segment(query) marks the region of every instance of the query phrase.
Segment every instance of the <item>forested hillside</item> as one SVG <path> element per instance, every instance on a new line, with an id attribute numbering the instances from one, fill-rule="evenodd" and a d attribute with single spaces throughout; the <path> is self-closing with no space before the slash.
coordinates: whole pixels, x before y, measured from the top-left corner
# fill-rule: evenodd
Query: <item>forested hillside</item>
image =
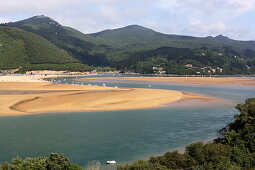
<path id="1" fill-rule="evenodd" d="M 129 71 L 148 74 L 194 74 L 198 75 L 215 74 L 255 74 L 255 41 L 239 41 L 230 39 L 222 35 L 214 37 L 197 37 L 174 35 L 160 33 L 138 25 L 133 25 L 117 29 L 107 30 L 92 34 L 84 34 L 72 28 L 63 26 L 49 17 L 43 16 L 36 16 L 21 21 L 4 24 L 12 27 L 16 27 L 35 34 L 44 38 L 57 47 L 61 49 L 71 56 L 79 63 L 99 67 L 112 67 L 124 72 Z"/>
<path id="2" fill-rule="evenodd" d="M 49 69 L 53 67 L 57 70 L 65 69 L 69 69 L 77 67 L 84 70 L 90 68 L 87 66 L 79 64 L 79 61 L 70 56 L 67 52 L 62 49 L 58 48 L 54 45 L 43 38 L 37 35 L 22 30 L 17 28 L 4 26 L 0 26 L 0 69 L 6 69 L 17 68 L 21 66 L 23 70 L 36 69 L 44 68 L 45 69 Z"/>
<path id="3" fill-rule="evenodd" d="M 43 37 L 58 47 L 64 50 L 76 59 L 82 63 L 97 66 L 104 66 L 108 64 L 106 59 L 104 55 L 102 55 L 100 51 L 104 52 L 104 48 L 108 48 L 101 44 L 101 40 L 98 40 L 88 35 L 83 34 L 76 30 L 71 28 L 62 26 L 57 22 L 48 17 L 42 16 L 36 16 L 31 18 L 24 20 L 12 23 L 6 24 L 10 26 L 14 26 L 19 28 L 33 33 Z"/>
<path id="4" fill-rule="evenodd" d="M 232 74 L 251 74 L 255 73 L 255 58 L 251 57 L 255 54 L 253 51 L 251 56 L 247 55 L 245 50 L 241 50 L 238 52 L 233 50 L 229 47 L 223 46 L 224 47 L 213 48 L 211 49 L 206 47 L 193 49 L 186 48 L 163 47 L 153 50 L 133 53 L 130 58 L 127 58 L 120 62 L 116 62 L 116 67 L 120 69 L 124 67 L 129 68 L 126 70 L 131 70 L 135 72 L 147 74 L 159 73 L 174 74 L 183 75 L 187 74 L 202 75 L 219 74 L 217 75 Z"/>

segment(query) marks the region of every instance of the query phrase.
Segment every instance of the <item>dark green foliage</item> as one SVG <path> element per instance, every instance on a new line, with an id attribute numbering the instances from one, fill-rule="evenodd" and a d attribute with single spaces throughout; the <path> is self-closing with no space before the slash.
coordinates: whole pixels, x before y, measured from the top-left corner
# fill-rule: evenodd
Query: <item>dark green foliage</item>
<path id="1" fill-rule="evenodd" d="M 234 165 L 231 161 L 231 147 L 230 147 L 227 145 L 221 144 L 210 143 L 203 145 L 200 149 L 198 146 L 195 150 L 195 152 L 197 152 L 201 151 L 200 154 L 201 155 L 196 155 L 194 158 L 203 169 L 229 169 L 232 167 L 234 167 Z M 192 155 L 193 153 L 194 152 L 188 151 L 188 154 Z"/>
<path id="2" fill-rule="evenodd" d="M 25 64 L 23 65 L 21 70 L 19 71 L 22 72 L 34 70 L 55 70 L 59 71 L 63 70 L 74 71 L 92 71 L 93 69 L 93 67 L 84 64 L 78 63 L 68 63 L 64 64 Z"/>
<path id="3" fill-rule="evenodd" d="M 182 169 L 194 167 L 196 166 L 196 161 L 191 157 L 187 154 L 182 154 L 176 151 L 172 152 L 168 152 L 162 156 L 156 157 L 151 157 L 149 161 L 150 163 L 155 164 L 159 164 L 164 166 L 170 169 L 178 169 L 182 168 Z"/>
<path id="4" fill-rule="evenodd" d="M 191 144 L 186 147 L 186 151 L 190 156 L 196 160 L 198 164 L 203 164 L 205 161 L 204 155 L 202 154 L 203 150 L 204 143 L 200 142 L 195 143 Z"/>
<path id="5" fill-rule="evenodd" d="M 181 75 L 186 74 L 201 74 L 205 75 L 209 74 L 251 74 L 255 73 L 255 70 L 253 70 L 254 64 L 255 59 L 248 58 L 244 56 L 240 57 L 241 53 L 238 58 L 236 52 L 224 52 L 220 53 L 220 51 L 226 51 L 226 49 L 219 48 L 217 49 L 209 49 L 207 48 L 195 49 L 179 48 L 167 47 L 163 47 L 161 48 L 149 51 L 141 52 L 133 54 L 132 59 L 128 58 L 123 61 L 119 67 L 127 67 L 134 71 L 134 72 L 150 74 L 153 73 L 152 67 L 157 66 L 161 66 L 165 70 L 167 74 L 177 74 Z M 186 64 L 191 64 L 194 66 L 191 68 L 185 67 Z M 215 73 L 211 69 L 216 69 Z M 246 66 L 253 66 L 253 67 L 249 68 Z M 207 71 L 210 70 L 210 72 Z"/>
<path id="6" fill-rule="evenodd" d="M 251 98 L 246 100 L 245 104 L 238 104 L 236 107 L 241 113 L 235 116 L 235 121 L 230 123 L 224 128 L 220 131 L 223 136 L 223 138 L 215 140 L 215 143 L 209 143 L 205 144 L 201 142 L 194 143 L 187 146 L 184 153 L 180 153 L 176 151 L 172 152 L 168 152 L 164 155 L 155 157 L 151 157 L 149 161 L 138 161 L 132 164 L 128 165 L 119 166 L 118 169 L 125 170 L 142 169 L 155 169 L 155 167 L 171 169 L 187 169 L 194 170 L 192 169 L 207 170 L 223 170 L 246 169 L 255 169 L 255 98 Z"/>
<path id="7" fill-rule="evenodd" d="M 12 159 L 11 163 L 5 162 L 0 164 L 0 169 L 3 170 L 81 170 L 83 169 L 79 166 L 70 162 L 69 159 L 64 156 L 65 155 L 55 153 L 51 153 L 49 157 L 50 158 L 45 157 L 29 158 L 24 159 L 24 160 L 18 157 Z"/>
<path id="8" fill-rule="evenodd" d="M 245 104 L 237 104 L 236 109 L 240 111 L 240 114 L 236 115 L 235 116 L 235 121 L 230 123 L 224 128 L 220 130 L 221 134 L 224 135 L 222 142 L 225 143 L 230 146 L 233 147 L 233 158 L 237 163 L 238 165 L 246 167 L 254 167 L 255 165 L 254 152 L 255 154 L 255 98 L 251 98 L 246 100 Z"/>
<path id="9" fill-rule="evenodd" d="M 168 170 L 168 168 L 162 165 L 155 163 L 151 163 L 147 161 L 139 160 L 141 161 L 138 161 L 132 164 L 119 165 L 118 168 L 118 170 Z"/>
<path id="10" fill-rule="evenodd" d="M 71 70 L 75 71 L 77 70 L 81 70 L 85 71 L 91 69 L 86 65 L 82 65 L 75 59 L 69 55 L 63 50 L 58 48 L 43 38 L 34 34 L 27 32 L 17 28 L 12 27 L 0 26 L 0 69 L 5 69 L 18 68 L 20 65 L 23 69 L 23 71 L 34 69 L 45 69 L 60 70 L 60 68 L 63 70 Z"/>

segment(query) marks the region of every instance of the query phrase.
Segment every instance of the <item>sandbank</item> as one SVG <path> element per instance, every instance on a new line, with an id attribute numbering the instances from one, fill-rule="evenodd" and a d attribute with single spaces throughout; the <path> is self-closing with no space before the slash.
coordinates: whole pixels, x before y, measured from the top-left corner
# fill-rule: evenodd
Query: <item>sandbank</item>
<path id="1" fill-rule="evenodd" d="M 183 99 L 196 99 L 207 100 L 211 98 L 201 96 L 194 94 L 188 94 L 177 91 L 154 89 L 136 89 L 138 88 L 127 89 L 97 86 L 78 85 L 58 84 L 50 82 L 42 81 L 36 78 L 26 78 L 19 76 L 18 80 L 13 77 L 8 80 L 15 80 L 18 82 L 6 82 L 7 80 L 0 82 L 0 116 L 19 115 L 42 113 L 67 112 L 101 111 L 115 110 L 143 109 L 156 107 Z"/>

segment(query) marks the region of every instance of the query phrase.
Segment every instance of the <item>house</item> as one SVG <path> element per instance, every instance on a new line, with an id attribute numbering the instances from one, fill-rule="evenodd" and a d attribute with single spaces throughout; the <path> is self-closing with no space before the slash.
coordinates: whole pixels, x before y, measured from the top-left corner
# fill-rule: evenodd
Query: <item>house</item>
<path id="1" fill-rule="evenodd" d="M 154 70 L 161 71 L 163 70 L 163 67 L 157 67 L 155 66 L 151 68 Z"/>
<path id="2" fill-rule="evenodd" d="M 158 74 L 166 74 L 166 71 L 162 70 L 163 71 L 158 71 Z"/>
<path id="3" fill-rule="evenodd" d="M 217 71 L 222 72 L 224 70 L 222 68 L 218 67 L 217 66 Z"/>
<path id="4" fill-rule="evenodd" d="M 216 73 L 216 69 L 211 68 L 212 73 Z"/>
<path id="5" fill-rule="evenodd" d="M 163 67 L 157 67 L 156 66 L 152 67 L 152 68 L 155 74 L 164 74 L 167 72 L 163 70 Z"/>
<path id="6" fill-rule="evenodd" d="M 252 68 L 248 65 L 246 65 L 246 67 L 248 70 Z"/>
<path id="7" fill-rule="evenodd" d="M 185 67 L 192 68 L 194 66 L 191 64 L 186 64 Z"/>

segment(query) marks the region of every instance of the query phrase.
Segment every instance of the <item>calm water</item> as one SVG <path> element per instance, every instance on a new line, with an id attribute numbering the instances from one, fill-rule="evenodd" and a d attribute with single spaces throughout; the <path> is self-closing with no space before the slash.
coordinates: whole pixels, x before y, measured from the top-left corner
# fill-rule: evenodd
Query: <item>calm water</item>
<path id="1" fill-rule="evenodd" d="M 173 149 L 180 148 L 192 142 L 200 140 L 209 140 L 216 136 L 218 130 L 226 125 L 226 123 L 233 120 L 233 115 L 238 112 L 233 108 L 236 104 L 242 102 L 246 98 L 255 96 L 255 88 L 247 86 L 226 86 L 222 87 L 212 86 L 185 85 L 170 83 L 118 81 L 119 82 L 104 82 L 108 86 L 167 89 L 178 90 L 198 93 L 220 98 L 227 101 L 206 103 L 207 102 L 199 102 L 194 106 L 188 104 L 184 107 L 180 107 L 182 103 L 172 104 L 160 108 L 139 110 L 121 111 L 93 112 L 44 114 L 26 116 L 4 117 L 0 117 L 0 160 L 7 160 L 18 155 L 24 158 L 30 156 L 46 156 L 52 152 L 64 153 L 74 162 L 84 166 L 90 160 L 99 160 L 103 165 L 106 160 L 112 159 L 118 162 L 129 162 L 138 159 L 146 159 L 151 155 L 157 155 Z M 83 84 L 102 85 L 102 82 L 96 82 L 88 81 L 78 82 L 71 78 L 54 79 L 54 81 L 62 81 L 59 83 L 76 83 Z"/>

